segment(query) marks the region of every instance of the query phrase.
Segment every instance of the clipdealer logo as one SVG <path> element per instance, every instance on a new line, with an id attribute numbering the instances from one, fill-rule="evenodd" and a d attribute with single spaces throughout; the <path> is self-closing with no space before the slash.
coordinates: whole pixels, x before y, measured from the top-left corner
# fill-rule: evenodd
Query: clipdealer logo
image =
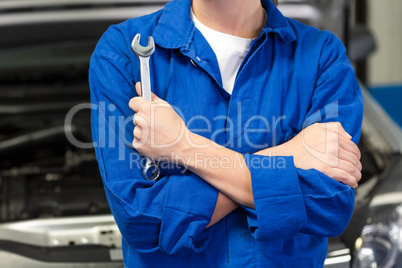
<path id="1" fill-rule="evenodd" d="M 77 104 L 66 115 L 64 125 L 65 133 L 68 140 L 71 144 L 79 148 L 86 149 L 90 149 L 95 147 L 116 149 L 118 152 L 118 159 L 122 161 L 129 161 L 132 168 L 142 167 L 144 163 L 143 158 L 132 148 L 132 142 L 133 116 L 125 117 L 119 112 L 114 104 L 106 105 L 105 101 L 98 104 L 88 103 Z M 225 134 L 228 138 L 222 146 L 227 147 L 236 147 L 240 148 L 245 145 L 255 151 L 277 145 L 278 131 L 278 126 L 286 120 L 286 116 L 268 118 L 261 115 L 256 115 L 249 118 L 244 123 L 240 120 L 236 121 L 238 126 L 227 116 L 220 115 L 210 119 L 202 115 L 197 115 L 186 120 L 181 110 L 177 107 L 173 107 L 183 120 L 189 130 L 199 134 L 209 134 L 211 140 L 216 141 L 220 135 Z M 73 129 L 73 119 L 79 112 L 90 109 L 93 114 L 92 120 L 97 120 L 98 129 L 96 133 L 92 133 L 94 138 L 94 142 L 85 142 L 81 141 L 74 136 Z M 339 112 L 339 103 L 336 101 L 325 106 L 324 108 L 313 113 L 304 121 L 303 129 L 314 123 L 321 122 L 329 122 L 337 119 Z M 284 168 L 285 159 L 279 160 L 278 156 L 272 155 L 271 157 L 265 158 L 253 158 L 254 163 L 252 163 L 245 157 L 247 164 L 252 166 L 257 164 L 266 168 Z M 212 168 L 224 168 L 229 165 L 225 163 L 229 159 L 210 159 L 206 158 L 201 155 L 195 155 L 191 161 L 195 161 L 201 165 L 207 165 Z M 310 154 L 319 159 L 325 155 L 325 151 L 318 151 L 309 145 L 306 139 L 302 138 L 303 145 Z M 254 133 L 266 134 L 271 136 L 271 145 L 267 142 L 259 144 L 252 139 Z M 181 161 L 173 152 L 169 159 L 158 159 L 159 165 L 174 165 Z M 188 142 L 195 148 L 207 148 L 205 144 L 194 144 L 188 136 L 182 135 L 172 142 L 177 142 L 182 138 L 188 139 Z M 226 120 L 224 129 L 213 129 L 213 123 L 220 120 Z M 154 148 L 164 148 L 173 144 L 154 144 L 151 138 L 151 146 Z M 238 110 L 237 118 L 242 118 L 242 110 L 241 103 L 238 103 L 237 112 Z M 193 125 L 203 125 L 203 128 L 192 128 Z M 264 128 L 252 128 L 256 123 Z M 240 165 L 242 161 L 238 160 L 236 164 Z M 235 138 L 243 135 L 244 139 Z"/>

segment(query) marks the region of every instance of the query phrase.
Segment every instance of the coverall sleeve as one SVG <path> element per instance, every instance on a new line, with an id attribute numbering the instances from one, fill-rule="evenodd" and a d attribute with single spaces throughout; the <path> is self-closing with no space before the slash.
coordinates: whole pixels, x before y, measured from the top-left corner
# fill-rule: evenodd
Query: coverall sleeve
<path id="1" fill-rule="evenodd" d="M 280 156 L 268 157 L 256 155 L 245 155 L 251 174 L 253 192 L 255 205 L 255 209 L 245 208 L 250 232 L 257 240 L 268 240 L 293 236 L 299 232 L 320 236 L 331 237 L 340 235 L 346 227 L 352 214 L 354 205 L 354 189 L 337 181 L 314 169 L 306 170 L 295 168 L 292 157 L 284 157 Z M 348 133 L 352 136 L 355 143 L 359 141 L 363 114 L 363 108 L 361 92 L 353 69 L 346 55 L 344 47 L 338 38 L 327 32 L 323 32 L 328 36 L 321 52 L 314 90 L 311 100 L 309 112 L 305 116 L 303 127 L 319 122 L 340 122 Z M 268 161 L 275 164 L 267 168 L 262 165 Z"/>
<path id="2" fill-rule="evenodd" d="M 92 112 L 91 119 L 93 140 L 96 154 L 108 202 L 117 224 L 125 241 L 134 249 L 140 252 L 152 252 L 158 250 L 171 254 L 190 252 L 199 252 L 207 245 L 213 228 L 204 229 L 209 223 L 215 207 L 218 191 L 191 172 L 183 173 L 166 168 L 162 169 L 162 178 L 156 182 L 146 180 L 142 177 L 139 162 L 140 157 L 136 151 L 125 144 L 131 145 L 134 126 L 132 122 L 133 111 L 128 106 L 129 100 L 136 95 L 134 85 L 133 65 L 138 63 L 135 55 L 131 56 L 130 44 L 124 40 L 123 35 L 116 27 L 111 27 L 100 40 L 92 56 L 89 71 L 89 80 L 91 91 Z"/>

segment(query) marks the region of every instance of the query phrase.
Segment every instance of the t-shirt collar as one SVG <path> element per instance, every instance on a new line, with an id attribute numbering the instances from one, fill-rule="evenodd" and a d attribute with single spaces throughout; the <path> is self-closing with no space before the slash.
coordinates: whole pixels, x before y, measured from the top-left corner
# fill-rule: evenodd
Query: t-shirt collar
<path id="1" fill-rule="evenodd" d="M 154 39 L 156 44 L 163 47 L 171 49 L 189 47 L 193 37 L 195 29 L 194 23 L 192 21 L 190 16 L 192 0 L 171 0 L 165 7 L 160 18 L 153 34 Z M 260 0 L 267 13 L 267 20 L 262 32 L 270 32 L 275 33 L 285 42 L 291 42 L 297 39 L 293 30 L 286 19 L 272 2 L 271 0 Z"/>

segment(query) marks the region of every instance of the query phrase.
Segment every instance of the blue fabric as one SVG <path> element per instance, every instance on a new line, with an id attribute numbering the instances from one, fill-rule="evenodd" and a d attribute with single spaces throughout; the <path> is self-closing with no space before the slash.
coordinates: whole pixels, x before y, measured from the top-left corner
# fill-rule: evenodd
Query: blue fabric
<path id="1" fill-rule="evenodd" d="M 314 170 L 303 170 L 295 168 L 292 157 L 272 156 L 268 157 L 253 155 L 258 150 L 286 142 L 308 125 L 317 122 L 339 121 L 352 136 L 354 142 L 358 142 L 362 117 L 362 103 L 360 89 L 342 44 L 333 34 L 310 27 L 284 17 L 269 0 L 262 0 L 268 19 L 259 37 L 252 41 L 251 48 L 239 70 L 231 97 L 223 88 L 217 61 L 213 51 L 190 19 L 190 0 L 175 0 L 168 3 L 162 11 L 110 27 L 100 40 L 92 57 L 89 73 L 92 106 L 92 130 L 96 153 L 109 204 L 123 237 L 123 251 L 125 267 L 322 267 L 327 249 L 327 237 L 341 234 L 351 217 L 354 201 L 354 190 Z M 148 35 L 155 37 L 156 49 L 150 60 L 152 90 L 160 97 L 176 107 L 191 130 L 245 155 L 252 179 L 255 209 L 240 207 L 212 227 L 205 229 L 214 211 L 218 192 L 196 175 L 175 166 L 162 163 L 162 178 L 155 183 L 142 179 L 137 152 L 125 145 L 132 142 L 134 126 L 131 121 L 133 113 L 128 106 L 129 100 L 136 95 L 134 85 L 140 78 L 138 59 L 129 46 L 136 33 L 141 33 L 141 44 L 146 45 Z"/>

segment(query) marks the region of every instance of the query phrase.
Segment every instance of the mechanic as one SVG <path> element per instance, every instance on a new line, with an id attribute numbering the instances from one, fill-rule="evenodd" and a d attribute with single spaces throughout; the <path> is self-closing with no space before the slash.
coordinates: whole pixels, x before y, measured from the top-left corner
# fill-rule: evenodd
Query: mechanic
<path id="1" fill-rule="evenodd" d="M 322 31 L 285 17 L 270 0 L 172 0 L 161 11 L 110 27 L 100 40 L 91 59 L 89 74 L 92 101 L 97 108 L 92 110 L 92 129 L 97 158 L 111 210 L 122 234 L 124 264 L 130 267 L 322 267 L 327 253 L 327 237 L 336 236 L 344 231 L 352 214 L 354 202 L 354 189 L 361 177 L 360 153 L 356 145 L 359 139 L 363 112 L 360 88 L 341 42 L 329 31 Z M 150 57 L 152 102 L 140 98 L 140 75 L 138 59 L 129 46 L 136 33 L 141 34 L 144 43 L 152 34 L 156 45 L 155 53 Z M 139 154 L 160 161 L 161 175 L 158 181 L 146 181 L 141 174 L 141 166 L 132 165 L 130 159 L 139 159 Z M 120 145 L 129 142 L 135 149 Z"/>

